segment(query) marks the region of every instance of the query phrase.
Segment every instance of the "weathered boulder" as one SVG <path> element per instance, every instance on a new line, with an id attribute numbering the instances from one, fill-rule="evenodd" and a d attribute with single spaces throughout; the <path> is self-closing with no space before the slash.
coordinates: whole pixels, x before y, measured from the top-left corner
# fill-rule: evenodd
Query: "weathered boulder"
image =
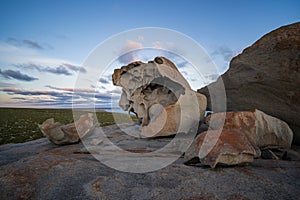
<path id="1" fill-rule="evenodd" d="M 112 76 L 113 84 L 122 87 L 122 94 L 119 103 L 120 107 L 124 110 L 135 113 L 137 117 L 141 122 L 141 135 L 148 137 L 166 136 L 175 134 L 179 131 L 184 131 L 190 127 L 197 126 L 200 120 L 202 120 L 206 107 L 206 97 L 192 90 L 189 84 L 171 61 L 163 57 L 156 57 L 154 60 L 147 63 L 139 62 L 134 62 L 115 70 Z"/>
<path id="2" fill-rule="evenodd" d="M 185 158 L 188 162 L 196 157 L 198 157 L 201 163 L 205 165 L 209 165 L 210 167 L 215 168 L 217 164 L 233 165 L 252 162 L 256 152 L 255 150 L 245 135 L 235 130 L 209 130 L 197 136 L 197 137 L 192 145 L 190 150 L 186 153 Z"/>
<path id="3" fill-rule="evenodd" d="M 285 122 L 281 120 L 266 114 L 259 110 L 255 109 L 254 111 L 228 112 L 226 112 L 225 119 L 223 127 L 224 130 L 229 130 L 238 131 L 246 136 L 250 143 L 256 148 L 262 149 L 267 148 L 290 149 L 293 137 L 293 132 Z M 209 126 L 209 129 L 213 130 L 218 129 L 223 121 L 223 113 L 215 113 L 208 116 L 206 122 Z"/>
<path id="4" fill-rule="evenodd" d="M 261 157 L 261 150 L 262 150 L 264 158 L 279 159 L 271 150 L 280 150 L 283 157 L 283 152 L 291 148 L 293 133 L 287 124 L 281 120 L 266 114 L 256 109 L 253 111 L 235 112 L 219 113 L 212 114 L 206 118 L 206 124 L 209 126 L 209 130 L 199 135 L 186 153 L 185 158 L 188 164 L 196 157 L 199 157 L 201 163 L 211 166 L 213 168 L 218 164 L 234 165 L 247 162 L 252 162 L 254 157 Z"/>
<path id="5" fill-rule="evenodd" d="M 300 111 L 300 46 L 300 22 L 281 27 L 265 35 L 251 46 L 247 48 L 240 54 L 232 59 L 228 71 L 221 76 L 224 83 L 227 97 L 227 111 L 240 111 L 258 109 L 262 111 L 287 122 L 294 133 L 294 143 L 300 144 L 300 119 L 299 115 Z M 211 101 L 209 91 L 220 90 L 217 84 L 221 81 L 220 77 L 216 82 L 198 90 L 199 93 L 205 94 L 208 99 L 208 108 L 211 109 Z M 226 110 L 213 110 L 216 112 L 223 112 Z"/>
<path id="6" fill-rule="evenodd" d="M 44 136 L 45 136 L 53 143 L 58 145 L 71 144 L 79 142 L 80 138 L 84 137 L 87 133 L 93 129 L 94 125 L 93 120 L 94 122 L 93 114 L 89 113 L 87 114 L 81 115 L 79 119 L 76 122 L 65 125 L 63 125 L 59 122 L 55 122 L 53 118 L 49 119 L 42 123 L 44 124 L 39 125 L 39 127 Z"/>

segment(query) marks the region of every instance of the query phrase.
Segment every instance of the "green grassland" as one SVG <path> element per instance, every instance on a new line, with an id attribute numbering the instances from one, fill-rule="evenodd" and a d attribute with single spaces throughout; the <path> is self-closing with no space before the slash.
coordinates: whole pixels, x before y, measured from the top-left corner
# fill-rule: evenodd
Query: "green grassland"
<path id="1" fill-rule="evenodd" d="M 33 140 L 38 139 L 44 137 L 38 127 L 38 124 L 42 124 L 45 120 L 53 117 L 55 121 L 59 121 L 63 124 L 67 124 L 73 122 L 73 114 L 71 109 L 40 109 L 18 108 L 0 108 L 0 144 L 15 143 L 19 143 Z M 126 114 L 118 113 L 114 113 L 102 111 L 97 111 L 96 113 L 98 121 L 98 126 L 104 126 L 111 125 L 116 123 L 123 123 L 130 122 L 135 118 Z"/>

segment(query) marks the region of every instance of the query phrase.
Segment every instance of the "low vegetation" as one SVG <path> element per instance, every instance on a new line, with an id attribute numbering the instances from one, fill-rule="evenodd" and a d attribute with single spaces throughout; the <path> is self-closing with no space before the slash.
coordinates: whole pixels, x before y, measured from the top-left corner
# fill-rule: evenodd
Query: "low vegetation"
<path id="1" fill-rule="evenodd" d="M 17 108 L 0 108 L 0 144 L 15 143 L 19 143 L 33 140 L 38 139 L 44 137 L 38 127 L 38 124 L 42 124 L 45 120 L 49 118 L 53 118 L 63 124 L 73 123 L 73 114 L 71 109 L 39 109 Z M 134 118 L 126 114 L 118 113 L 114 113 L 103 111 L 97 111 L 96 113 L 98 121 L 98 126 L 104 126 L 111 125 L 116 123 L 120 123 L 131 122 Z"/>

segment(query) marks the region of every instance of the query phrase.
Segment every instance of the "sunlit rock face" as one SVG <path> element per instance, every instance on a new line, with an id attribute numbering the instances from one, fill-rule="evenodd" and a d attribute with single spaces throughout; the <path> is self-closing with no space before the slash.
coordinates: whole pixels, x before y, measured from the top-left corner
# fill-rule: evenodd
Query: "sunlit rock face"
<path id="1" fill-rule="evenodd" d="M 126 66 L 123 66 L 119 69 L 115 69 L 112 76 L 113 84 L 122 87 L 122 94 L 119 103 L 119 105 L 123 110 L 135 113 L 141 124 L 141 131 L 142 135 L 147 137 L 166 136 L 175 134 L 179 130 L 195 121 L 199 122 L 203 117 L 206 107 L 206 97 L 192 90 L 189 84 L 174 64 L 166 58 L 162 57 L 157 57 L 152 61 L 145 63 L 139 61 L 130 63 Z"/>

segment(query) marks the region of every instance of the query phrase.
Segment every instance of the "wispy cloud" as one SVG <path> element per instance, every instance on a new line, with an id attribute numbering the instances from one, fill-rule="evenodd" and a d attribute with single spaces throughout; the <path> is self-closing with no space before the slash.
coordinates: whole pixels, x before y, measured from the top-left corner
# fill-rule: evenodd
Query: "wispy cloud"
<path id="1" fill-rule="evenodd" d="M 52 48 L 50 45 L 46 44 L 42 44 L 36 41 L 31 40 L 27 39 L 24 39 L 22 40 L 10 37 L 11 38 L 7 38 L 6 42 L 14 46 L 21 47 L 26 47 L 34 49 L 41 50 Z"/>
<path id="2" fill-rule="evenodd" d="M 0 89 L 0 91 L 12 96 L 10 100 L 15 101 L 15 103 L 32 106 L 42 106 L 71 107 L 73 104 L 85 107 L 93 102 L 96 107 L 104 107 L 117 106 L 117 100 L 119 99 L 120 91 L 118 90 L 108 90 L 103 92 L 95 91 L 94 89 L 84 88 L 75 89 L 71 88 L 60 88 L 48 85 L 46 87 L 54 90 L 30 90 L 15 88 L 8 88 Z M 13 102 L 10 102 L 11 106 Z M 14 96 L 19 95 L 21 96 Z"/>
<path id="3" fill-rule="evenodd" d="M 215 73 L 211 74 L 210 74 L 203 76 L 204 80 L 203 81 L 205 85 L 207 85 L 211 83 L 216 81 L 220 76 L 219 74 L 213 74 Z"/>
<path id="4" fill-rule="evenodd" d="M 121 94 L 121 90 L 117 88 L 111 89 L 106 89 L 105 91 L 101 90 L 100 92 L 99 88 L 62 88 L 56 87 L 49 85 L 45 85 L 45 87 L 59 91 L 69 92 L 68 93 L 68 94 L 72 95 L 77 95 L 81 97 L 84 97 L 101 98 L 99 99 L 103 98 L 107 99 L 108 98 L 120 98 L 111 95 L 117 95 Z"/>
<path id="5" fill-rule="evenodd" d="M 64 63 L 56 67 L 52 67 L 39 65 L 34 63 L 24 63 L 20 64 L 15 64 L 16 67 L 24 69 L 29 69 L 36 70 L 40 72 L 46 72 L 59 75 L 64 75 L 69 76 L 73 74 L 72 72 L 80 72 L 78 71 L 85 73 L 86 71 L 86 69 L 80 66 L 72 65 L 73 64 Z"/>
<path id="6" fill-rule="evenodd" d="M 16 86 L 16 84 L 8 83 L 4 82 L 0 82 L 0 88 L 14 87 Z"/>
<path id="7" fill-rule="evenodd" d="M 79 72 L 86 73 L 87 72 L 85 68 L 81 66 L 73 65 L 68 63 L 64 63 L 60 66 L 68 67 L 67 68 L 75 72 Z"/>
<path id="8" fill-rule="evenodd" d="M 143 48 L 143 45 L 141 41 L 139 41 L 127 40 L 123 47 L 119 53 L 119 55 L 121 55 L 118 59 L 120 63 L 127 64 L 128 64 L 136 60 L 136 58 L 134 50 L 135 50 Z"/>
<path id="9" fill-rule="evenodd" d="M 222 45 L 223 46 L 219 46 L 216 50 L 212 52 L 212 56 L 217 55 L 221 55 L 223 57 L 224 61 L 229 62 L 235 54 L 235 52 L 230 48 L 228 46 Z"/>
<path id="10" fill-rule="evenodd" d="M 103 78 L 100 78 L 99 81 L 100 83 L 105 84 L 109 84 L 110 83 L 107 79 Z"/>
<path id="11" fill-rule="evenodd" d="M 56 90 L 70 92 L 82 92 L 91 93 L 95 93 L 96 91 L 95 89 L 85 88 L 62 88 L 56 87 L 49 85 L 45 85 L 45 87 Z"/>
<path id="12" fill-rule="evenodd" d="M 58 92 L 52 91 L 45 91 L 47 90 L 43 91 L 39 90 L 38 91 L 34 90 L 27 90 L 15 88 L 5 88 L 0 91 L 5 92 L 8 94 L 13 95 L 15 94 L 27 96 L 38 95 L 38 96 L 43 95 L 47 95 L 57 97 L 57 96 L 61 96 L 63 94 Z"/>
<path id="13" fill-rule="evenodd" d="M 52 67 L 46 67 L 40 70 L 42 72 L 47 72 L 59 75 L 63 74 L 61 75 L 64 75 L 69 76 L 73 74 L 69 72 L 66 68 L 62 66 L 57 66 L 59 67 L 50 68 Z"/>
<path id="14" fill-rule="evenodd" d="M 31 48 L 42 49 L 44 49 L 38 42 L 30 40 L 22 40 L 22 43 Z"/>
<path id="15" fill-rule="evenodd" d="M 17 80 L 30 82 L 31 81 L 38 80 L 38 78 L 33 77 L 26 74 L 21 73 L 20 71 L 8 70 L 3 70 L 3 72 L 0 68 L 0 76 L 1 74 L 4 78 L 9 79 L 11 79 L 12 78 Z"/>

